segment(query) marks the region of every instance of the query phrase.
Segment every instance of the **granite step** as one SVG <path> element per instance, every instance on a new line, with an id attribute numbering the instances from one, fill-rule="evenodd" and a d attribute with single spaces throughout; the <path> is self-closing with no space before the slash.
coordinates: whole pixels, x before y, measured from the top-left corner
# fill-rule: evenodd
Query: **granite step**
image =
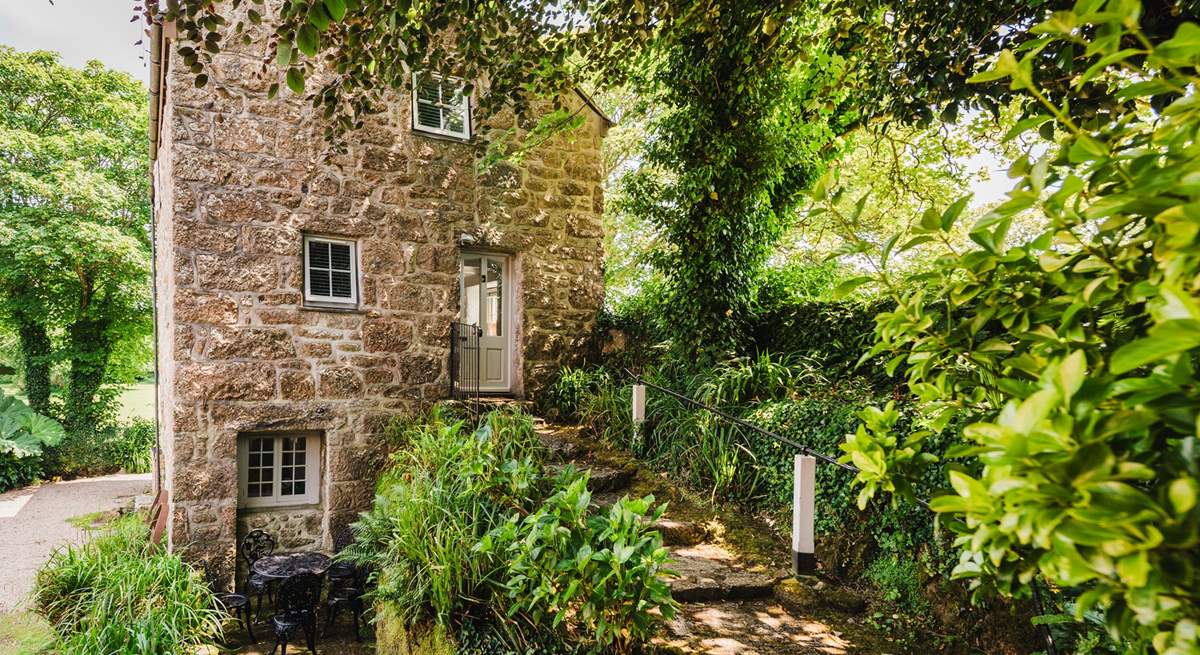
<path id="1" fill-rule="evenodd" d="M 669 582 L 673 597 L 681 603 L 754 599 L 770 597 L 776 584 L 788 574 L 784 571 L 775 571 L 759 567 L 746 566 L 738 556 L 719 544 L 702 543 L 697 545 L 672 548 L 670 568 L 675 574 Z"/>
<path id="2" fill-rule="evenodd" d="M 611 499 L 610 505 L 618 499 L 623 491 L 627 490 L 636 474 L 636 468 L 625 466 L 617 466 L 599 463 L 579 462 L 568 462 L 578 470 L 585 470 L 589 472 L 588 488 L 594 496 L 616 494 L 616 497 Z M 551 473 L 555 473 L 563 469 L 568 464 L 551 464 L 548 468 Z"/>
<path id="3" fill-rule="evenodd" d="M 700 525 L 691 522 L 674 520 L 667 517 L 663 517 L 654 523 L 651 527 L 662 535 L 664 546 L 692 546 L 702 543 L 708 536 L 708 530 Z"/>

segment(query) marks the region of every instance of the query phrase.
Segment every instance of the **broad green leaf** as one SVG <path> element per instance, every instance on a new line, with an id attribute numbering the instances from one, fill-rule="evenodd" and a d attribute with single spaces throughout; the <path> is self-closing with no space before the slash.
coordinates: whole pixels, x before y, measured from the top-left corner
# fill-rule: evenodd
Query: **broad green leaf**
<path id="1" fill-rule="evenodd" d="M 296 36 L 296 46 L 302 53 L 310 57 L 315 57 L 319 49 L 320 37 L 316 28 L 311 24 L 306 24 L 300 27 Z"/>
<path id="2" fill-rule="evenodd" d="M 1168 357 L 1200 347 L 1200 324 L 1192 320 L 1172 320 L 1158 326 L 1146 337 L 1127 344 L 1119 349 L 1113 354 L 1110 366 L 1113 373 L 1121 374 Z"/>
<path id="3" fill-rule="evenodd" d="M 286 81 L 289 88 L 295 94 L 300 95 L 304 93 L 305 87 L 305 78 L 302 70 L 296 66 L 288 69 L 286 76 Z"/>

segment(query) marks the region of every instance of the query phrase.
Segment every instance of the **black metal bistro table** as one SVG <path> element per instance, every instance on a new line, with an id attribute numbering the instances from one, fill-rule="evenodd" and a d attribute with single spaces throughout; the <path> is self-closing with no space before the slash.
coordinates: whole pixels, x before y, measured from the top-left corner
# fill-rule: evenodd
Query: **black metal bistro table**
<path id="1" fill-rule="evenodd" d="M 332 559 L 324 554 L 312 552 L 297 553 L 267 556 L 255 561 L 252 567 L 253 572 L 272 580 L 282 580 L 303 573 L 310 573 L 321 576 L 332 566 Z"/>

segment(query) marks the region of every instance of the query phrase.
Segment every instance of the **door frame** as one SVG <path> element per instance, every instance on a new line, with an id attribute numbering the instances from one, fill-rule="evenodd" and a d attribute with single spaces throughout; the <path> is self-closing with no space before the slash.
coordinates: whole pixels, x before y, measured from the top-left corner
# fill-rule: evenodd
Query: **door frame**
<path id="1" fill-rule="evenodd" d="M 502 261 L 503 272 L 503 295 L 501 302 L 503 309 L 502 322 L 504 334 L 502 336 L 505 352 L 505 384 L 498 386 L 485 386 L 481 379 L 480 394 L 504 395 L 513 393 L 514 385 L 516 356 L 515 352 L 517 321 L 514 303 L 514 257 L 511 253 L 469 249 L 460 249 L 458 260 L 458 272 L 459 304 L 458 319 L 465 322 L 464 310 L 465 288 L 463 270 L 464 260 L 469 257 L 477 257 Z M 481 300 L 481 323 L 486 310 Z M 486 270 L 486 266 L 481 263 L 481 269 Z"/>

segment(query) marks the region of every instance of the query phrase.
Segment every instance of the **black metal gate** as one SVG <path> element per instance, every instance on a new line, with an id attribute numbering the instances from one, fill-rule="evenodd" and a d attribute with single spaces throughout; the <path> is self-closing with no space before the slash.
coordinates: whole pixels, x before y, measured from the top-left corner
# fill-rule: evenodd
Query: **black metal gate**
<path id="1" fill-rule="evenodd" d="M 483 330 L 477 326 L 453 321 L 450 326 L 450 353 L 449 372 L 450 398 L 465 404 L 476 418 L 479 414 L 480 402 L 480 339 Z"/>

